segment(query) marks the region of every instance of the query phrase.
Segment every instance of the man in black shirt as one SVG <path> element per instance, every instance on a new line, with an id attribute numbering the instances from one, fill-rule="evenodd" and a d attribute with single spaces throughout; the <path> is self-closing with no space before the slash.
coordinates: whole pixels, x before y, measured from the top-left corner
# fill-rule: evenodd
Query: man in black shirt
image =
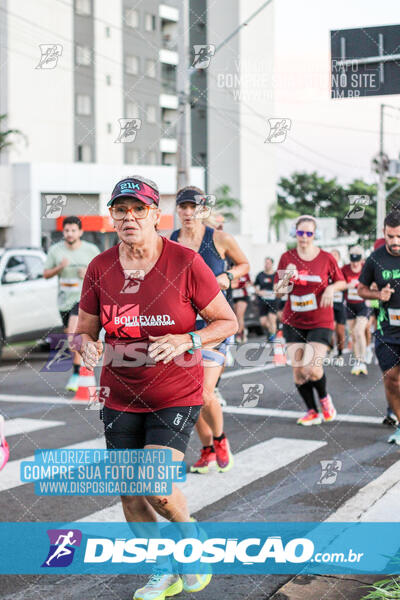
<path id="1" fill-rule="evenodd" d="M 388 403 L 400 423 L 400 210 L 394 210 L 386 216 L 384 223 L 384 231 L 385 245 L 381 247 L 371 254 L 365 263 L 359 278 L 358 294 L 365 299 L 378 299 L 380 303 L 375 336 L 375 352 L 384 377 L 385 392 Z M 394 434 L 390 436 L 388 441 L 400 445 L 400 424 L 399 424 Z M 373 281 L 377 284 L 378 290 L 369 289 Z"/>
<path id="2" fill-rule="evenodd" d="M 261 271 L 257 276 L 255 280 L 255 288 L 258 301 L 260 325 L 269 332 L 269 341 L 273 341 L 275 337 L 277 329 L 277 305 L 278 301 L 273 290 L 273 285 L 275 273 L 273 266 L 273 259 L 269 257 L 265 258 L 264 271 Z"/>

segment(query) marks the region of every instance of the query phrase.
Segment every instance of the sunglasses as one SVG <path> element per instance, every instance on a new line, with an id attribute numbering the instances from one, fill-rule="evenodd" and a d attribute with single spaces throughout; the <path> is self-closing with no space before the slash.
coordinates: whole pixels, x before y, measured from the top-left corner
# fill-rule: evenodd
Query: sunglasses
<path id="1" fill-rule="evenodd" d="M 152 207 L 147 205 L 141 204 L 142 205 L 137 205 L 130 208 L 125 207 L 127 206 L 119 205 L 110 207 L 109 211 L 113 219 L 117 221 L 124 220 L 127 216 L 128 213 L 131 213 L 134 218 L 138 219 L 142 219 L 146 218 L 150 210 L 154 210 L 158 207 Z"/>
<path id="2" fill-rule="evenodd" d="M 314 235 L 314 232 L 310 231 L 298 230 L 296 230 L 296 235 L 299 237 L 303 237 L 305 235 L 310 238 L 311 237 Z"/>

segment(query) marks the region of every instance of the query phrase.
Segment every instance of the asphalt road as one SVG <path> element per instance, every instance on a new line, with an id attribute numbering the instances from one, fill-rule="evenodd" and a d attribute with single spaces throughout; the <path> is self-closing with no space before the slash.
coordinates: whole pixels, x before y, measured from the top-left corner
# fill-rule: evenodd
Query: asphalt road
<path id="1" fill-rule="evenodd" d="M 220 384 L 220 390 L 226 400 L 225 429 L 237 460 L 231 472 L 216 475 L 224 490 L 218 493 L 209 484 L 211 475 L 194 475 L 199 489 L 195 516 L 198 520 L 225 521 L 322 521 L 333 515 L 361 490 L 399 460 L 400 449 L 386 443 L 390 430 L 380 424 L 386 409 L 380 371 L 376 365 L 370 364 L 368 377 L 358 378 L 350 375 L 350 366 L 327 367 L 328 386 L 342 420 L 309 428 L 297 427 L 292 412 L 303 411 L 302 403 L 295 392 L 289 367 L 275 367 L 269 363 L 266 369 L 253 372 L 252 367 L 227 369 Z M 29 419 L 38 429 L 7 436 L 11 450 L 10 462 L 0 475 L 0 517 L 2 521 L 75 521 L 81 519 L 94 520 L 90 516 L 117 503 L 113 497 L 52 497 L 36 496 L 31 484 L 3 484 L 12 473 L 14 461 L 31 456 L 35 449 L 65 447 L 94 439 L 103 433 L 97 410 L 87 410 L 85 405 L 69 402 L 74 394 L 66 394 L 63 389 L 69 373 L 43 373 L 44 356 L 28 354 L 18 359 L 8 351 L 0 365 L 0 413 L 11 423 L 17 419 Z M 0 597 L 6 599 L 36 600 L 53 597 L 55 593 L 65 600 L 129 599 L 147 576 L 1 576 Z M 210 585 L 195 597 L 200 600 L 213 598 L 226 599 L 266 599 L 288 580 L 287 576 L 232 576 L 215 576 Z M 335 461 L 338 468 L 336 482 L 324 481 L 321 461 Z M 244 387 L 250 384 L 264 386 L 256 398 L 252 398 L 253 407 L 245 406 Z M 185 458 L 188 464 L 197 459 L 199 444 L 194 433 Z M 23 401 L 16 401 L 16 396 L 29 396 Z M 244 461 L 246 469 L 240 468 Z"/>

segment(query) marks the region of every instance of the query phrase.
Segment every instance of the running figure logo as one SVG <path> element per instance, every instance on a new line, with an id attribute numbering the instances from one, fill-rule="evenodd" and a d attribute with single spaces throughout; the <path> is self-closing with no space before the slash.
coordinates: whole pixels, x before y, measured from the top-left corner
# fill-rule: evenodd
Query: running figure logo
<path id="1" fill-rule="evenodd" d="M 50 336 L 50 346 L 51 348 L 48 360 L 47 362 L 41 370 L 41 372 L 66 372 L 72 368 L 72 359 L 70 349 L 70 343 L 66 334 L 53 334 Z"/>
<path id="2" fill-rule="evenodd" d="M 276 286 L 276 292 L 283 294 L 288 294 L 292 292 L 295 282 L 291 281 L 295 274 L 295 271 L 292 269 L 286 269 L 284 270 L 278 270 L 278 276 L 279 280 Z"/>
<path id="3" fill-rule="evenodd" d="M 370 199 L 368 195 L 348 195 L 350 205 L 349 209 L 344 218 L 347 219 L 361 219 L 364 215 L 366 206 L 370 205 Z"/>
<path id="4" fill-rule="evenodd" d="M 39 69 L 54 69 L 57 65 L 59 57 L 62 55 L 63 46 L 60 44 L 39 44 L 41 55 L 38 65 L 34 68 Z"/>
<path id="5" fill-rule="evenodd" d="M 141 128 L 142 120 L 137 118 L 130 119 L 126 118 L 118 119 L 120 127 L 120 131 L 115 143 L 128 143 L 132 142 L 136 139 L 137 131 Z"/>
<path id="6" fill-rule="evenodd" d="M 196 207 L 194 213 L 193 218 L 206 219 L 210 216 L 212 209 L 216 203 L 216 196 L 211 194 L 209 195 L 203 195 L 205 196 L 197 195 L 195 197 L 196 203 Z"/>
<path id="7" fill-rule="evenodd" d="M 88 386 L 89 396 L 88 406 L 85 408 L 88 410 L 93 410 L 102 409 L 105 403 L 105 399 L 109 397 L 110 393 L 110 387 L 106 386 Z"/>
<path id="8" fill-rule="evenodd" d="M 206 69 L 209 65 L 212 57 L 215 53 L 215 45 L 208 44 L 210 45 L 193 45 L 195 56 L 193 61 L 192 66 L 197 69 Z"/>
<path id="9" fill-rule="evenodd" d="M 54 529 L 50 530 L 46 530 L 50 541 L 50 546 L 46 561 L 40 566 L 45 567 L 66 567 L 70 565 L 74 557 L 75 549 L 80 546 L 82 538 L 82 533 L 80 530 L 72 529 Z"/>
<path id="10" fill-rule="evenodd" d="M 123 287 L 120 293 L 135 293 L 139 290 L 141 282 L 144 278 L 145 274 L 144 270 L 140 269 L 138 270 L 124 269 L 124 274 L 125 278 Z"/>
<path id="11" fill-rule="evenodd" d="M 335 483 L 337 478 L 338 474 L 342 467 L 342 461 L 336 460 L 321 460 L 320 462 L 322 471 L 318 484 L 327 485 Z"/>
<path id="12" fill-rule="evenodd" d="M 257 406 L 261 395 L 263 394 L 264 388 L 264 384 L 242 384 L 243 392 L 243 398 L 240 404 L 240 407 L 247 407 L 252 408 Z"/>
<path id="13" fill-rule="evenodd" d="M 64 195 L 58 194 L 60 195 L 45 195 L 46 204 L 44 218 L 59 218 L 65 205 L 67 201 L 67 197 Z"/>
<path id="14" fill-rule="evenodd" d="M 286 140 L 287 134 L 291 127 L 291 120 L 287 118 L 272 118 L 267 120 L 270 128 L 270 131 L 264 143 L 281 143 Z"/>

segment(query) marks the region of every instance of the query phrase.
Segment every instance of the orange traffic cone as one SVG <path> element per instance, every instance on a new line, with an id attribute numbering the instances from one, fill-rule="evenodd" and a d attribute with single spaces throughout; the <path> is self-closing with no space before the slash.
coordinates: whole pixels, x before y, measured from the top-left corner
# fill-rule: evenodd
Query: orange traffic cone
<path id="1" fill-rule="evenodd" d="M 81 400 L 88 401 L 90 397 L 89 388 L 91 386 L 96 386 L 95 376 L 94 375 L 94 371 L 89 370 L 83 365 L 81 365 L 79 375 L 79 380 L 78 389 L 74 397 L 74 400 Z"/>
<path id="2" fill-rule="evenodd" d="M 281 330 L 279 330 L 276 336 L 274 343 L 274 357 L 273 361 L 275 365 L 284 366 L 287 364 L 287 360 L 285 352 L 285 341 L 283 337 L 283 334 Z"/>

